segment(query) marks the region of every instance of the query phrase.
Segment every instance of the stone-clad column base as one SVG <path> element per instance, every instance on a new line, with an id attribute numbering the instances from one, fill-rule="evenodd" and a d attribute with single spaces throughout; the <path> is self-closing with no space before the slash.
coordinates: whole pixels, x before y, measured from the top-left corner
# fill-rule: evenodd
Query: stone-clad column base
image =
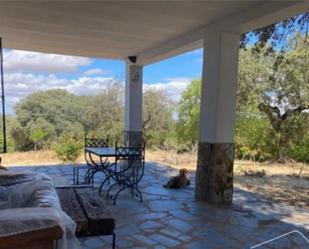
<path id="1" fill-rule="evenodd" d="M 234 143 L 216 143 L 200 142 L 198 148 L 198 157 L 196 177 L 196 181 L 195 196 L 196 200 L 202 201 L 206 201 L 213 204 L 231 204 L 233 196 L 233 175 L 234 153 Z"/>
<path id="2" fill-rule="evenodd" d="M 143 132 L 141 131 L 124 131 L 124 141 L 126 146 L 138 146 L 142 145 L 143 141 Z"/>

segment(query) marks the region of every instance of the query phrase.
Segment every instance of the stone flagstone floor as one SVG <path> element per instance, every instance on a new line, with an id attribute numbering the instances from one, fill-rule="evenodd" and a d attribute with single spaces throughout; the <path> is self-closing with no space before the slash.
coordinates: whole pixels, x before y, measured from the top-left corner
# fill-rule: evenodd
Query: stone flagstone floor
<path id="1" fill-rule="evenodd" d="M 275 204 L 259 195 L 235 189 L 234 198 L 234 204 L 228 207 L 218 207 L 194 201 L 194 173 L 191 174 L 191 186 L 185 189 L 177 190 L 166 189 L 162 187 L 169 177 L 177 172 L 170 167 L 153 163 L 147 163 L 144 177 L 140 185 L 143 193 L 144 200 L 143 204 L 126 194 L 120 196 L 113 210 L 113 214 L 116 220 L 117 248 L 129 248 L 140 249 L 144 248 L 155 249 L 177 248 L 194 249 L 252 248 L 263 249 L 270 248 L 274 249 L 309 248 L 309 244 L 298 232 L 258 247 L 254 246 L 265 241 L 294 230 L 302 232 L 305 236 L 309 238 L 309 209 L 298 210 L 293 207 Z M 55 184 L 66 184 L 72 182 L 72 166 L 55 165 L 53 166 L 27 167 L 15 167 L 14 170 L 29 169 L 48 174 L 55 179 Z M 103 237 L 92 237 L 80 239 L 83 249 L 96 249 L 111 248 L 111 239 L 108 235 Z M 95 181 L 100 182 L 99 174 Z"/>

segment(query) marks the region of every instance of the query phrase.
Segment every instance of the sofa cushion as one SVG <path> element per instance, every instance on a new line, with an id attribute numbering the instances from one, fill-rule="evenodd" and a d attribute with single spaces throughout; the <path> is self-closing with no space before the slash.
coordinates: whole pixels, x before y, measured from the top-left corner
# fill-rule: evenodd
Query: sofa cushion
<path id="1" fill-rule="evenodd" d="M 59 199 L 53 185 L 51 178 L 44 174 L 38 174 L 31 172 L 19 172 L 17 173 L 9 171 L 5 171 L 0 173 L 0 209 L 14 208 L 31 207 L 55 207 L 60 208 Z"/>

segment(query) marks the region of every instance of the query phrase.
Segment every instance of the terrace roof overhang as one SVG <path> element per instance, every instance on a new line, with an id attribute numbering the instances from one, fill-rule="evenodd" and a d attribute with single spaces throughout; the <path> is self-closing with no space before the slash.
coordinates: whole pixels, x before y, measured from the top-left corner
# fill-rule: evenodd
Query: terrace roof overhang
<path id="1" fill-rule="evenodd" d="M 137 56 L 137 63 L 145 65 L 203 46 L 202 39 L 211 34 L 213 30 L 232 31 L 241 33 L 308 11 L 308 1 L 275 1 L 252 0 L 248 1 L 109 1 L 84 2 L 66 1 L 0 1 L 0 34 L 4 39 L 4 47 L 18 49 L 61 54 L 126 60 L 129 56 Z"/>

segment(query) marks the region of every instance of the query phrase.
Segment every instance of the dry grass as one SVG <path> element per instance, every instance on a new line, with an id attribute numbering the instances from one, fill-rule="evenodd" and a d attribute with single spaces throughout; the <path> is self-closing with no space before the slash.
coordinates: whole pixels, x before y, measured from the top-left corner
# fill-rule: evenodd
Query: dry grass
<path id="1" fill-rule="evenodd" d="M 189 153 L 177 154 L 176 151 L 171 150 L 169 151 L 157 150 L 159 151 L 147 151 L 146 154 L 146 160 L 151 161 L 152 161 L 164 164 L 169 165 L 175 168 L 186 168 L 189 170 L 195 170 L 196 168 L 196 154 L 192 153 Z"/>
<path id="2" fill-rule="evenodd" d="M 309 165 L 297 163 L 277 164 L 279 163 L 259 163 L 248 161 L 242 161 L 236 160 L 234 168 L 235 180 L 235 186 L 239 188 L 265 196 L 277 202 L 282 202 L 299 207 L 309 207 Z M 39 165 L 48 165 L 61 163 L 52 151 L 47 150 L 45 151 L 18 152 L 3 154 L 2 157 L 3 166 Z M 196 168 L 196 153 L 191 153 L 177 154 L 176 151 L 146 151 L 146 160 L 169 165 L 175 168 L 186 168 L 194 171 Z M 249 177 L 244 175 L 244 171 L 249 171 L 247 170 L 258 171 L 265 170 L 267 176 L 261 177 Z M 81 155 L 77 162 L 82 163 L 84 162 L 83 155 Z M 301 176 L 297 177 L 301 168 L 303 168 Z"/>
<path id="3" fill-rule="evenodd" d="M 276 202 L 281 202 L 302 208 L 309 208 L 309 165 L 305 165 L 300 163 L 288 163 L 284 164 L 272 163 L 254 163 L 250 162 L 236 161 L 235 166 L 235 186 L 239 188 L 265 196 Z M 266 177 L 248 177 L 243 174 L 244 170 L 251 170 L 258 171 L 265 170 L 266 173 Z"/>
<path id="4" fill-rule="evenodd" d="M 236 160 L 234 166 L 234 172 L 235 178 L 234 185 L 239 188 L 248 191 L 256 193 L 271 199 L 276 202 L 280 202 L 302 208 L 306 207 L 309 208 L 309 165 L 305 165 L 300 163 L 288 163 L 284 164 L 274 163 L 260 163 L 248 161 L 244 161 Z M 146 155 L 147 159 L 153 161 L 169 165 L 176 168 L 186 168 L 190 170 L 196 170 L 196 153 L 190 153 L 178 154 L 174 151 L 148 151 Z M 261 177 L 250 177 L 244 175 L 244 171 L 249 171 L 250 169 L 254 172 L 265 170 L 267 176 Z M 301 171 L 301 175 L 299 178 L 298 176 Z"/>
<path id="5" fill-rule="evenodd" d="M 299 163 L 289 163 L 283 164 L 266 162 L 264 163 L 253 162 L 251 161 L 235 160 L 235 164 L 234 169 L 235 175 L 242 175 L 245 170 L 261 171 L 264 169 L 267 176 L 288 175 L 298 175 L 301 168 L 303 168 L 301 176 L 309 176 L 309 166 Z M 176 168 L 186 168 L 190 170 L 196 170 L 197 153 L 194 152 L 190 153 L 177 154 L 176 151 L 146 151 L 146 159 L 152 161 L 158 162 L 160 163 L 169 165 Z"/>
<path id="6" fill-rule="evenodd" d="M 61 161 L 57 159 L 56 155 L 53 151 L 49 150 L 40 150 L 40 151 L 18 152 L 12 152 L 5 154 L 1 154 L 2 160 L 2 165 L 7 167 L 12 166 L 20 166 L 41 165 L 50 165 L 62 163 Z M 84 162 L 83 156 L 81 155 L 77 161 L 78 162 Z"/>

